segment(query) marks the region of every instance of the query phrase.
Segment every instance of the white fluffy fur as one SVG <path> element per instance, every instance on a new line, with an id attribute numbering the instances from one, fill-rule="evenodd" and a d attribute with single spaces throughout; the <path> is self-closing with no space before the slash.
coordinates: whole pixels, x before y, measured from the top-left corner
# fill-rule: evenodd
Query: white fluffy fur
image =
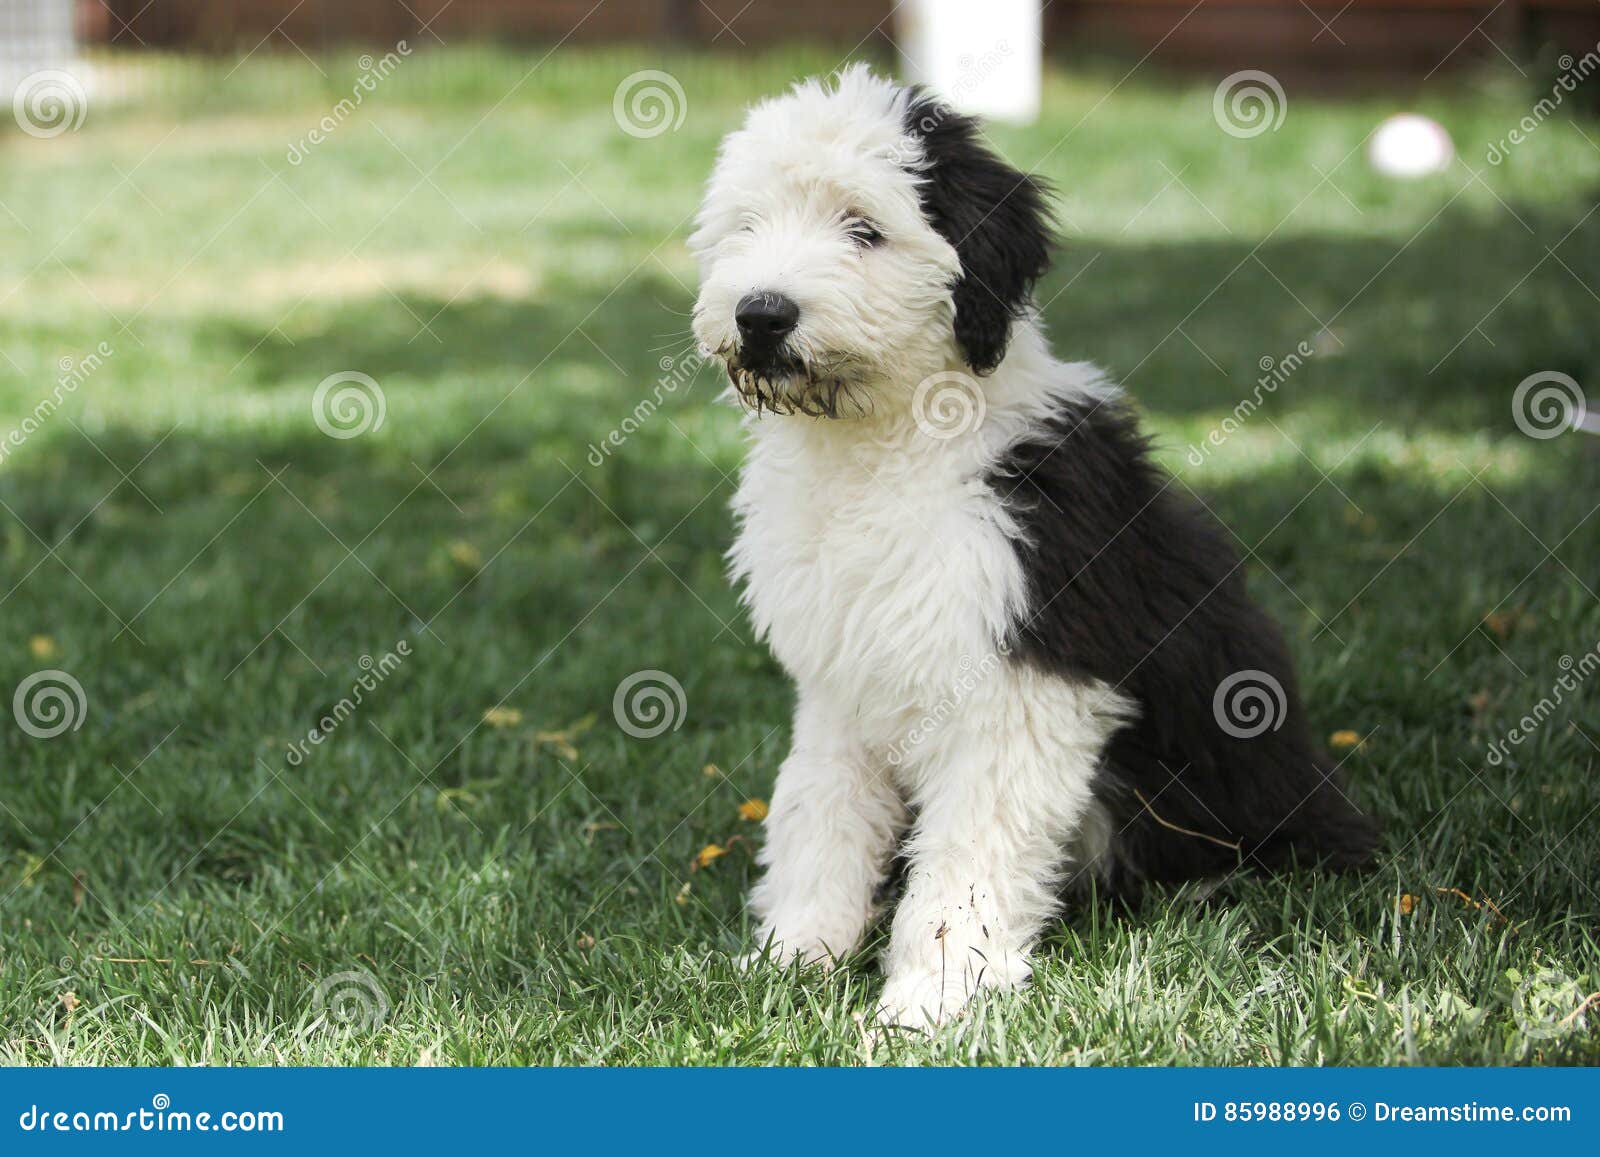
<path id="1" fill-rule="evenodd" d="M 951 1017 L 982 987 L 1014 987 L 1028 979 L 1030 948 L 1055 908 L 1062 873 L 1103 851 L 1106 826 L 1090 794 L 1105 742 L 1131 715 L 1131 704 L 1101 684 L 1067 682 L 1011 660 L 1003 641 L 1028 606 L 1013 522 L 985 471 L 1062 400 L 1109 390 L 1094 367 L 1055 362 L 1034 319 L 1018 322 L 1004 363 L 981 381 L 984 420 L 958 437 L 932 437 L 917 423 L 916 386 L 934 373 L 970 374 L 953 342 L 951 285 L 960 268 L 954 249 L 923 219 L 913 176 L 921 145 L 901 128 L 902 91 L 855 68 L 828 87 L 813 81 L 757 108 L 723 146 L 693 240 L 704 274 L 693 325 L 704 348 L 731 358 L 738 344 L 734 305 L 754 290 L 782 292 L 801 307 L 791 346 L 810 364 L 840 367 L 866 412 L 840 420 L 766 414 L 747 419 L 751 445 L 735 504 L 740 530 L 730 561 L 756 626 L 798 685 L 792 750 L 779 772 L 761 858 L 766 873 L 750 898 L 763 941 L 779 960 L 834 961 L 856 948 L 874 917 L 874 897 L 898 848 L 911 858 L 907 886 L 893 919 L 881 1016 L 887 1022 L 927 1026 Z M 883 244 L 861 251 L 840 230 L 846 215 L 867 216 L 881 228 Z"/>

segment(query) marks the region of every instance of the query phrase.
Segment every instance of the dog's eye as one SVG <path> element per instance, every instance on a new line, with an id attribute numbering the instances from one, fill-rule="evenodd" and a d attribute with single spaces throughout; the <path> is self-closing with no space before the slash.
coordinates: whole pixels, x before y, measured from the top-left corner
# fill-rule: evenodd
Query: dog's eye
<path id="1" fill-rule="evenodd" d="M 878 245 L 883 239 L 882 234 L 872 222 L 861 218 L 852 218 L 847 222 L 846 229 L 847 236 L 858 246 L 862 248 L 868 248 Z"/>

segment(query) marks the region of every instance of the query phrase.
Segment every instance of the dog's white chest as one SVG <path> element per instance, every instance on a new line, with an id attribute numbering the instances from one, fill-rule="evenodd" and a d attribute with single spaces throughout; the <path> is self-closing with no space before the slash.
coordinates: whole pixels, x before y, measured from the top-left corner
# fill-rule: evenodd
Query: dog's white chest
<path id="1" fill-rule="evenodd" d="M 826 688 L 853 709 L 874 702 L 908 705 L 939 699 L 959 673 L 993 653 L 1022 597 L 1022 573 L 997 501 L 972 460 L 955 447 L 881 448 L 869 442 L 844 444 L 784 431 L 758 438 L 743 472 L 735 506 L 742 523 L 731 557 L 758 630 L 794 678 Z"/>

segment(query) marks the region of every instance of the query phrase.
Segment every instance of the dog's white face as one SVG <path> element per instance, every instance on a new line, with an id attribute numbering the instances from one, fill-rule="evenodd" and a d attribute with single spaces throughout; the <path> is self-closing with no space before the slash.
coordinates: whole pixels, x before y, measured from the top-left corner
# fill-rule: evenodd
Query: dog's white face
<path id="1" fill-rule="evenodd" d="M 1043 264 L 1043 221 L 1037 186 L 980 146 L 973 122 L 855 66 L 828 85 L 812 80 L 751 110 L 745 125 L 725 138 L 690 244 L 701 264 L 702 284 L 694 312 L 694 333 L 702 348 L 723 361 L 739 398 L 753 409 L 831 417 L 860 417 L 932 374 L 964 361 L 983 373 L 994 367 L 1004 346 L 1004 331 L 977 358 L 960 335 L 964 322 L 1005 330 Z M 1025 213 L 1041 247 L 1037 257 L 997 236 Z M 1023 284 L 1016 290 L 1018 270 L 1004 269 L 981 279 L 968 256 L 993 250 L 1000 261 L 1015 253 Z M 962 287 L 993 297 L 993 304 L 962 300 Z M 973 191 L 952 202 L 941 182 Z"/>

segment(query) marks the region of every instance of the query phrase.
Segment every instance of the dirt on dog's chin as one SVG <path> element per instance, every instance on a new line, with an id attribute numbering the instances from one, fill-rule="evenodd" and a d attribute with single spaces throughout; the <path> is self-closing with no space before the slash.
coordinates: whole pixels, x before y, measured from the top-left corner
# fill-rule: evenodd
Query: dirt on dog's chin
<path id="1" fill-rule="evenodd" d="M 823 376 L 801 368 L 773 379 L 728 363 L 727 373 L 734 390 L 743 405 L 757 415 L 767 412 L 776 415 L 799 415 L 817 418 L 842 419 L 864 416 L 870 408 L 848 379 L 837 376 Z"/>

